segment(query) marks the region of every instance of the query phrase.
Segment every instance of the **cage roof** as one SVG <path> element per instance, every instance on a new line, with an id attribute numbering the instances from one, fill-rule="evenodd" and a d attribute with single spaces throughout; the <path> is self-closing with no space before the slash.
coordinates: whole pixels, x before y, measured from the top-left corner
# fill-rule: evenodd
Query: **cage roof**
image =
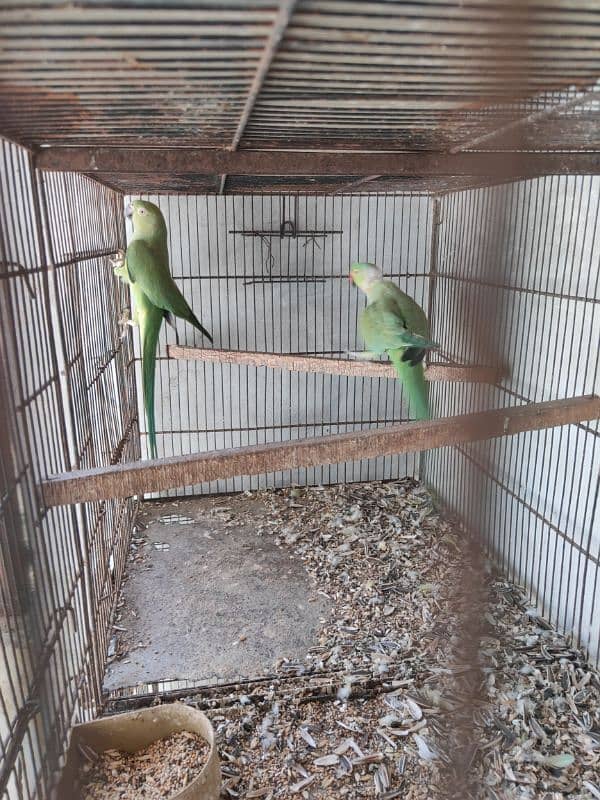
<path id="1" fill-rule="evenodd" d="M 267 151 L 404 152 L 454 153 L 474 150 L 600 152 L 598 128 L 599 96 L 594 90 L 600 71 L 600 8 L 595 0 L 528 0 L 527 4 L 510 0 L 421 0 L 417 2 L 366 2 L 355 0 L 180 2 L 166 5 L 148 0 L 106 4 L 89 0 L 67 4 L 53 0 L 5 0 L 0 15 L 0 93 L 2 134 L 31 148 L 200 148 Z M 190 169 L 128 177 L 122 170 L 97 171 L 97 175 L 120 187 L 166 188 L 220 190 L 226 183 L 217 173 L 199 175 Z M 304 191 L 305 181 L 288 182 Z"/>

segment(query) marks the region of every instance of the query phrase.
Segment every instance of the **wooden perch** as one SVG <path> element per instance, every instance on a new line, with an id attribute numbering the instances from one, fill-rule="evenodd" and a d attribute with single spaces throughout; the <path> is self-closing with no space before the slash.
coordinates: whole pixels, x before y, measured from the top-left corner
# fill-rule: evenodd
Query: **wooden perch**
<path id="1" fill-rule="evenodd" d="M 343 462 L 424 450 L 499 437 L 600 418 L 600 398 L 594 395 L 576 398 L 545 402 L 423 422 L 416 422 L 355 432 L 160 459 L 135 462 L 100 468 L 77 471 L 50 477 L 41 485 L 44 501 L 48 506 L 86 502 L 167 490 L 214 480 Z"/>
<path id="2" fill-rule="evenodd" d="M 168 349 L 168 356 L 175 359 L 192 359 L 205 361 L 267 367 L 298 372 L 332 374 L 359 377 L 395 378 L 395 372 L 391 362 L 339 359 L 291 354 L 287 355 L 268 353 L 210 349 L 170 345 Z M 496 383 L 502 378 L 502 371 L 493 367 L 454 365 L 437 363 L 426 366 L 425 374 L 428 381 L 446 381 L 482 383 Z"/>

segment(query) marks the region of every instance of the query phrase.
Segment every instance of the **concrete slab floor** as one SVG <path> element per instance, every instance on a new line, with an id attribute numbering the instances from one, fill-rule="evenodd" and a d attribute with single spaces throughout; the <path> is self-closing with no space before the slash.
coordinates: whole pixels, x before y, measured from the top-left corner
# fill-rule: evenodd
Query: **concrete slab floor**
<path id="1" fill-rule="evenodd" d="M 122 658 L 109 664 L 104 681 L 107 690 L 167 679 L 230 679 L 257 676 L 269 671 L 278 657 L 303 658 L 315 641 L 320 618 L 328 613 L 328 601 L 313 588 L 301 561 L 278 548 L 269 537 L 258 536 L 255 530 L 265 511 L 261 497 L 234 496 L 208 497 L 143 504 L 139 519 L 148 528 L 141 534 L 148 542 L 137 550 L 129 566 L 117 631 Z"/>

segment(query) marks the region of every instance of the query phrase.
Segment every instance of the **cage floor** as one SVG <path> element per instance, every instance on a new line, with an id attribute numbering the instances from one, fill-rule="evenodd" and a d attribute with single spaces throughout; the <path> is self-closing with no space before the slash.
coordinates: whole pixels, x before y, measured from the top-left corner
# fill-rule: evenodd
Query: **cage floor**
<path id="1" fill-rule="evenodd" d="M 168 679 L 183 679 L 192 681 L 227 680 L 269 672 L 278 657 L 301 658 L 314 643 L 320 620 L 329 611 L 329 601 L 314 588 L 301 561 L 276 545 L 272 538 L 256 533 L 266 515 L 265 496 L 225 496 L 145 503 L 137 520 L 144 529 L 136 533 L 105 679 L 105 689 L 110 691 L 119 687 Z"/>
<path id="2" fill-rule="evenodd" d="M 149 526 L 137 542 L 118 625 L 133 647 L 120 663 L 112 662 L 112 679 L 140 675 L 141 666 L 169 651 L 169 664 L 178 665 L 172 653 L 216 652 L 224 671 L 246 673 L 248 680 L 194 687 L 190 684 L 162 695 L 162 700 L 181 699 L 206 711 L 215 727 L 223 769 L 224 797 L 275 800 L 381 797 L 427 800 L 434 797 L 487 798 L 571 798 L 578 800 L 600 797 L 600 673 L 528 604 L 520 589 L 493 572 L 468 545 L 467 537 L 435 513 L 425 488 L 407 478 L 397 482 L 285 490 L 146 506 L 144 514 Z M 113 693 L 105 711 L 109 713 L 152 704 L 169 685 L 153 685 Z M 261 627 L 275 623 L 279 637 L 261 645 Z M 181 582 L 191 598 L 178 606 Z M 472 785 L 461 784 L 468 764 Z M 196 572 L 180 572 L 190 562 L 196 563 Z M 211 621 L 206 617 L 224 609 L 227 613 Z M 159 617 L 162 641 L 152 624 Z M 241 609 L 246 627 L 239 627 Z M 151 644 L 141 638 L 150 631 Z"/>

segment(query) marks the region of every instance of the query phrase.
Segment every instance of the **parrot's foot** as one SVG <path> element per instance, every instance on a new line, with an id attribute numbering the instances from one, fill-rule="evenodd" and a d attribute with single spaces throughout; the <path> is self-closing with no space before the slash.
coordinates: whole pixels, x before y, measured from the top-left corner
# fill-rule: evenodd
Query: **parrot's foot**
<path id="1" fill-rule="evenodd" d="M 124 249 L 119 249 L 117 252 L 108 256 L 109 261 L 113 269 L 119 269 L 123 267 L 125 263 L 126 254 Z"/>
<path id="2" fill-rule="evenodd" d="M 357 360 L 368 361 L 372 361 L 379 360 L 381 354 L 370 351 L 346 351 L 346 355 L 353 359 Z"/>
<path id="3" fill-rule="evenodd" d="M 122 310 L 118 323 L 123 330 L 120 338 L 123 339 L 127 335 L 127 326 L 136 327 L 137 324 L 135 320 L 131 318 L 131 312 L 129 308 L 126 308 Z"/>
<path id="4" fill-rule="evenodd" d="M 114 273 L 118 277 L 122 279 L 126 283 L 130 283 L 130 282 L 127 270 L 126 259 L 126 255 L 124 250 L 119 250 L 118 252 L 108 257 Z"/>

